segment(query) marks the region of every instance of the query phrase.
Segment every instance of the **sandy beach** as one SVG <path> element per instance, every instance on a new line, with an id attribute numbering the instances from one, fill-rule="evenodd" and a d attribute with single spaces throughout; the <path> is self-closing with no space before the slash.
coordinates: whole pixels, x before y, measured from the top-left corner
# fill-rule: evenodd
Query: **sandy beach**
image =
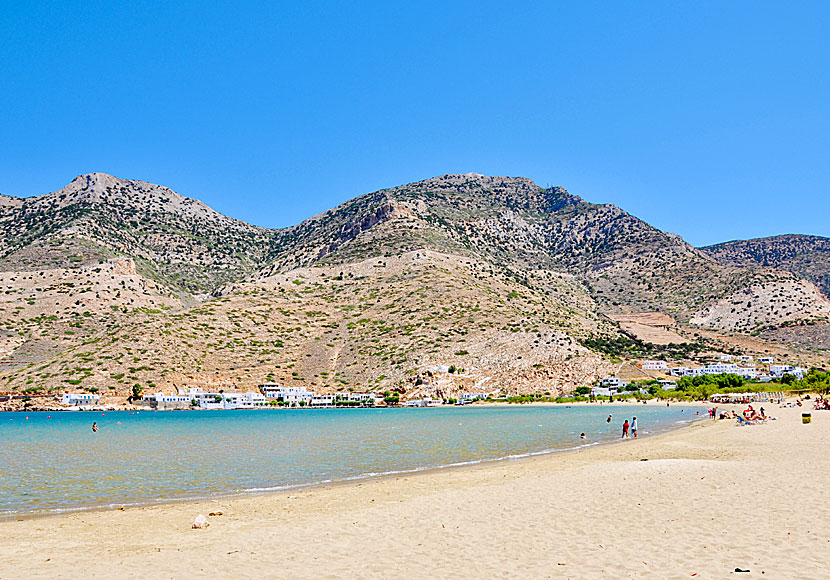
<path id="1" fill-rule="evenodd" d="M 768 412 L 779 420 L 742 428 L 729 421 L 704 421 L 672 433 L 554 455 L 311 489 L 298 492 L 119 510 L 78 513 L 0 522 L 0 575 L 1 579 L 38 578 L 537 578 L 745 578 L 810 579 L 830 577 L 830 508 L 826 499 L 830 460 L 826 451 L 830 442 L 830 412 L 813 412 L 813 424 L 801 425 L 801 409 L 768 407 Z M 206 530 L 190 529 L 196 515 L 219 511 Z"/>

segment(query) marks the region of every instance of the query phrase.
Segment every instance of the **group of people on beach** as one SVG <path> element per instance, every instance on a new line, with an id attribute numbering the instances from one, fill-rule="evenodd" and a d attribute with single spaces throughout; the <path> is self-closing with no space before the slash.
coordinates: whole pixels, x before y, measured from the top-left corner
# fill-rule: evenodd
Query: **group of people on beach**
<path id="1" fill-rule="evenodd" d="M 626 417 L 622 426 L 622 439 L 628 439 L 632 437 L 636 439 L 638 436 L 638 425 L 637 418 L 633 417 L 630 423 Z M 609 414 L 606 421 L 610 425 L 613 419 L 613 414 Z M 579 434 L 581 439 L 586 439 L 586 434 L 583 432 Z"/>
<path id="2" fill-rule="evenodd" d="M 814 410 L 830 410 L 830 400 L 825 399 L 822 397 L 817 397 L 814 402 Z"/>
<path id="3" fill-rule="evenodd" d="M 628 439 L 633 436 L 636 439 L 638 436 L 638 424 L 636 416 L 632 418 L 631 422 L 626 418 L 623 423 L 622 428 L 622 432 L 621 439 Z M 610 413 L 606 421 L 609 425 L 613 419 L 613 415 Z"/>
<path id="4" fill-rule="evenodd" d="M 755 410 L 752 405 L 748 405 L 748 406 L 742 413 L 745 420 L 750 421 L 762 421 L 767 419 L 764 408 L 762 407 L 760 408 L 760 412 Z"/>

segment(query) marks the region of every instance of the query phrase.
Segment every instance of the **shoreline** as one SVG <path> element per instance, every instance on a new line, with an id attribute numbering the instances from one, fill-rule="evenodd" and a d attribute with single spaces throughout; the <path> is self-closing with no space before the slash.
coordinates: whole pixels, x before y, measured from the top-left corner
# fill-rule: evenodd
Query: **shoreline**
<path id="1" fill-rule="evenodd" d="M 74 514 L 120 511 L 188 504 L 203 504 L 207 502 L 232 501 L 239 499 L 304 492 L 335 486 L 347 486 L 394 478 L 433 474 L 446 471 L 485 468 L 506 463 L 529 461 L 584 452 L 601 447 L 606 447 L 662 437 L 691 428 L 703 422 L 714 423 L 705 414 L 684 421 L 679 425 L 651 434 L 647 431 L 637 439 L 624 440 L 620 438 L 608 440 L 582 443 L 571 447 L 553 448 L 517 454 L 431 466 L 364 474 L 338 479 L 296 484 L 258 489 L 218 492 L 210 495 L 131 503 L 117 503 L 105 505 L 69 507 L 49 510 L 0 514 L 0 525 L 4 522 L 58 517 Z M 498 403 L 477 405 L 484 408 L 511 407 L 515 405 Z M 528 403 L 520 406 L 557 406 L 561 403 Z M 691 402 L 682 402 L 689 407 L 705 407 Z M 465 411 L 476 407 L 464 406 Z M 439 407 L 415 408 L 416 409 L 443 408 Z M 604 406 L 616 406 L 616 402 Z M 592 405 L 597 403 L 581 403 Z"/>
<path id="2" fill-rule="evenodd" d="M 650 399 L 643 401 L 622 399 L 611 402 L 607 401 L 576 401 L 568 402 L 536 401 L 517 403 L 512 403 L 505 401 L 478 401 L 464 405 L 452 404 L 428 406 L 424 407 L 388 406 L 383 405 L 373 406 L 328 406 L 306 407 L 288 407 L 266 406 L 251 408 L 224 409 L 184 408 L 172 408 L 158 409 L 137 406 L 121 408 L 109 407 L 101 407 L 85 409 L 81 408 L 67 408 L 63 407 L 21 410 L 17 409 L 0 409 L 2 413 L 24 414 L 29 413 L 64 412 L 183 412 L 196 411 L 200 412 L 211 411 L 276 411 L 314 411 L 340 409 L 435 409 L 489 407 L 533 407 L 556 406 L 582 406 L 633 405 L 660 405 L 667 400 Z M 671 406 L 706 406 L 714 403 L 704 401 L 670 400 Z"/>
<path id="3" fill-rule="evenodd" d="M 0 522 L 0 578 L 127 578 L 200 576 L 222 578 L 416 578 L 525 577 L 572 578 L 725 578 L 737 567 L 750 571 L 745 577 L 816 578 L 829 576 L 830 506 L 823 500 L 830 460 L 823 451 L 830 442 L 830 413 L 813 412 L 813 423 L 802 425 L 800 408 L 772 408 L 769 413 L 778 420 L 743 428 L 730 421 L 702 420 L 659 435 L 543 456 L 322 486 L 311 489 L 207 501 L 80 513 Z M 209 517 L 210 527 L 200 530 L 189 529 L 196 515 L 220 511 L 225 515 Z"/>

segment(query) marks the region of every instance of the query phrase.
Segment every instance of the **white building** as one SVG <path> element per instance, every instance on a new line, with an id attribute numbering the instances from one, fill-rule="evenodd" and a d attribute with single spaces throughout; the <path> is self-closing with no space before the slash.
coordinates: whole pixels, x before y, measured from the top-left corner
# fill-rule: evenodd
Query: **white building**
<path id="1" fill-rule="evenodd" d="M 725 374 L 738 374 L 739 368 L 737 364 L 731 363 L 710 363 L 703 368 L 701 372 L 706 375 Z"/>
<path id="2" fill-rule="evenodd" d="M 763 364 L 773 364 L 776 360 L 772 357 L 759 357 L 758 361 Z"/>
<path id="3" fill-rule="evenodd" d="M 359 402 L 362 404 L 375 404 L 376 396 L 372 393 L 359 393 L 349 392 L 347 398 L 347 400 L 351 402 Z"/>
<path id="4" fill-rule="evenodd" d="M 667 379 L 661 379 L 657 381 L 662 390 L 674 390 L 677 385 L 676 381 L 671 380 Z"/>
<path id="5" fill-rule="evenodd" d="M 221 409 L 225 410 L 264 407 L 267 403 L 265 396 L 260 393 L 249 391 L 244 393 L 240 392 L 214 393 L 200 393 L 194 397 L 199 407 L 205 409 Z"/>
<path id="6" fill-rule="evenodd" d="M 155 393 L 153 394 L 144 394 L 141 399 L 142 403 L 155 408 L 180 407 L 189 406 L 194 397 L 183 395 L 166 395 L 162 393 Z"/>
<path id="7" fill-rule="evenodd" d="M 310 401 L 310 406 L 315 407 L 329 407 L 334 406 L 336 400 L 335 395 L 327 394 L 323 394 L 319 395 L 313 395 Z"/>
<path id="8" fill-rule="evenodd" d="M 738 357 L 738 360 L 742 362 L 751 362 L 754 360 L 753 356 L 749 355 L 742 355 Z"/>
<path id="9" fill-rule="evenodd" d="M 718 358 L 719 361 L 724 362 L 731 362 L 732 360 L 732 355 L 726 354 L 719 354 L 717 358 Z"/>
<path id="10" fill-rule="evenodd" d="M 771 376 L 779 378 L 788 374 L 796 376 L 798 379 L 802 379 L 807 370 L 800 367 L 794 367 L 790 365 L 770 365 L 769 370 Z"/>
<path id="11" fill-rule="evenodd" d="M 285 387 L 275 383 L 266 383 L 259 386 L 260 390 L 265 397 L 282 401 L 286 403 L 299 405 L 302 401 L 306 405 L 310 405 L 315 394 L 303 386 L 293 387 Z"/>
<path id="12" fill-rule="evenodd" d="M 644 361 L 641 366 L 642 370 L 668 370 L 668 364 L 664 361 L 648 360 L 650 361 Z"/>
<path id="13" fill-rule="evenodd" d="M 412 400 L 405 402 L 404 407 L 423 407 L 438 406 L 442 404 L 442 401 L 437 400 L 428 398 L 422 399 Z"/>
<path id="14" fill-rule="evenodd" d="M 62 395 L 61 403 L 65 405 L 76 406 L 91 406 L 96 404 L 100 400 L 101 395 L 89 393 L 67 393 Z"/>
<path id="15" fill-rule="evenodd" d="M 626 382 L 617 377 L 612 376 L 603 378 L 600 382 L 600 386 L 603 387 L 614 389 L 618 391 L 624 390 L 628 384 Z"/>
<path id="16" fill-rule="evenodd" d="M 482 400 L 487 398 L 487 394 L 483 393 L 461 393 L 458 398 L 459 404 L 467 404 L 477 400 Z"/>

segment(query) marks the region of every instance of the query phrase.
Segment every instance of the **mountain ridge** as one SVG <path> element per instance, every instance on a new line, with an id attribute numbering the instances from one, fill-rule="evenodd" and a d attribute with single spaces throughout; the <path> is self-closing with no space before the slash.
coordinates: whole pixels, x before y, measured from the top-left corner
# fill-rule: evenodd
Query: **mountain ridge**
<path id="1" fill-rule="evenodd" d="M 723 264 L 744 267 L 750 264 L 758 264 L 787 270 L 816 284 L 826 296 L 830 296 L 830 238 L 815 235 L 797 234 L 784 234 L 775 236 L 745 240 L 735 240 L 701 248 Z"/>
<path id="2" fill-rule="evenodd" d="M 506 393 L 563 392 L 612 371 L 609 352 L 584 347 L 638 338 L 614 320 L 648 320 L 641 313 L 663 313 L 671 328 L 662 335 L 688 343 L 681 351 L 696 353 L 724 347 L 721 341 L 786 326 L 788 337 L 807 322 L 812 332 L 825 327 L 830 303 L 811 282 L 790 271 L 755 263 L 732 265 L 705 249 L 694 248 L 677 235 L 663 232 L 612 204 L 592 204 L 560 187 L 541 188 L 528 178 L 449 174 L 364 194 L 279 231 L 248 225 L 156 184 L 95 173 L 79 176 L 59 191 L 31 198 L 0 198 L 0 315 L 0 358 L 6 357 L 0 380 L 10 392 L 54 392 L 75 387 L 123 396 L 136 386 L 148 390 L 195 386 L 253 386 L 268 379 L 328 391 L 347 388 L 396 389 L 409 395 L 452 394 L 490 380 Z M 468 371 L 452 376 L 432 370 L 452 365 Z M 641 351 L 668 352 L 645 345 Z"/>

